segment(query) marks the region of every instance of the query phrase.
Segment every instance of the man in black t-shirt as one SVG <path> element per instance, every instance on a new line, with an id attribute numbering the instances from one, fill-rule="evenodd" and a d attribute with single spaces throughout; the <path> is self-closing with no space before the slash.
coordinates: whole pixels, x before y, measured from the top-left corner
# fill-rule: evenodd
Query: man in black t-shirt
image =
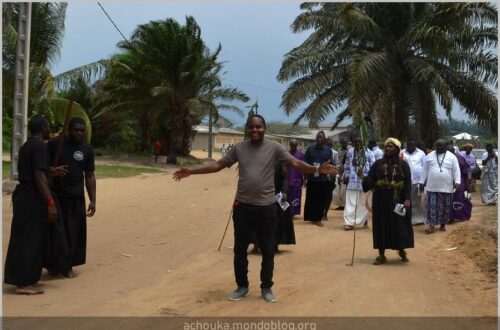
<path id="1" fill-rule="evenodd" d="M 19 150 L 18 173 L 19 184 L 15 188 L 12 197 L 13 214 L 10 238 L 5 263 L 5 272 L 4 279 L 5 283 L 17 286 L 16 292 L 20 294 L 40 294 L 44 292 L 39 283 L 44 259 L 44 249 L 46 242 L 48 222 L 55 222 L 58 216 L 56 204 L 50 193 L 47 177 L 49 168 L 47 148 L 44 142 L 49 136 L 49 125 L 46 119 L 41 115 L 36 115 L 29 121 L 28 126 L 31 136 Z"/>
<path id="2" fill-rule="evenodd" d="M 92 147 L 84 140 L 86 129 L 85 123 L 81 118 L 75 117 L 69 121 L 69 134 L 52 139 L 47 143 L 52 165 L 67 165 L 69 174 L 53 179 L 53 188 L 61 205 L 61 209 L 64 222 L 64 227 L 69 253 L 53 253 L 54 258 L 69 258 L 68 262 L 53 261 L 47 268 L 52 275 L 62 274 L 70 278 L 76 276 L 71 267 L 84 264 L 86 260 L 86 217 L 95 215 L 96 189 L 94 154 Z M 90 202 L 86 213 L 85 206 L 84 183 L 86 188 Z M 56 160 L 57 151 L 60 144 L 60 139 L 64 139 L 60 153 L 60 158 Z M 62 239 L 59 235 L 56 239 Z M 68 265 L 66 268 L 60 265 Z"/>

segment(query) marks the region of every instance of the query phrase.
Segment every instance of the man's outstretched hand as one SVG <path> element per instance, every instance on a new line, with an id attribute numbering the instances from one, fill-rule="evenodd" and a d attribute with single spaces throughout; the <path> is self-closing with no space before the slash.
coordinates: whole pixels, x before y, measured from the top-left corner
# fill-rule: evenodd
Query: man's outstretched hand
<path id="1" fill-rule="evenodd" d="M 191 175 L 191 172 L 186 168 L 182 168 L 173 173 L 173 178 L 175 181 L 179 181 L 183 178 L 185 178 Z"/>
<path id="2" fill-rule="evenodd" d="M 319 173 L 324 174 L 329 174 L 334 176 L 338 174 L 337 167 L 336 167 L 330 164 L 330 160 L 329 160 L 325 162 L 321 164 L 321 165 L 319 168 Z"/>

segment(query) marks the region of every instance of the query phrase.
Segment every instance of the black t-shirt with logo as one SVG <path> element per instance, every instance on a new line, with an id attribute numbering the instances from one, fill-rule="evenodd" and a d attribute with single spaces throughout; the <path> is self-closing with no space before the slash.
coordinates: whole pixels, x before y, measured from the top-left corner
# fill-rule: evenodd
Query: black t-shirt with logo
<path id="1" fill-rule="evenodd" d="M 34 173 L 36 169 L 45 171 L 46 175 L 49 167 L 47 147 L 43 140 L 37 137 L 30 137 L 22 146 L 19 151 L 18 170 L 18 179 L 21 184 L 35 184 Z"/>
<path id="2" fill-rule="evenodd" d="M 53 180 L 53 188 L 57 195 L 64 197 L 80 197 L 84 196 L 84 172 L 95 172 L 94 153 L 92 148 L 88 143 L 82 142 L 78 144 L 74 143 L 66 136 L 57 166 L 68 165 L 69 173 L 63 177 L 55 177 Z M 51 162 L 52 165 L 53 163 L 61 136 L 48 141 L 48 146 Z"/>

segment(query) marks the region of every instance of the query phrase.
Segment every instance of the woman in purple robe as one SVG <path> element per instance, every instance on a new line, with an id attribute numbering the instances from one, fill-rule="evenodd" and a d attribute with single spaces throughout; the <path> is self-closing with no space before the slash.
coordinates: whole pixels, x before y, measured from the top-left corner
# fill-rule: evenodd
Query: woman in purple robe
<path id="1" fill-rule="evenodd" d="M 459 154 L 460 153 L 455 154 L 452 144 L 448 146 L 448 150 L 453 153 L 454 153 L 457 158 L 459 165 L 461 176 L 461 184 L 456 189 L 453 195 L 453 199 L 451 207 L 450 218 L 449 223 L 453 223 L 455 221 L 466 221 L 471 219 L 472 204 L 470 199 L 469 188 L 469 165 L 464 157 Z"/>
<path id="2" fill-rule="evenodd" d="M 288 177 L 289 193 L 288 200 L 290 207 L 292 217 L 295 215 L 299 215 L 301 211 L 301 202 L 302 188 L 304 181 L 303 177 L 303 173 L 299 170 L 293 167 L 289 166 L 288 169 Z M 301 151 L 297 149 L 298 141 L 292 138 L 289 143 L 290 147 L 290 154 L 296 158 L 300 160 L 304 160 L 304 155 Z"/>

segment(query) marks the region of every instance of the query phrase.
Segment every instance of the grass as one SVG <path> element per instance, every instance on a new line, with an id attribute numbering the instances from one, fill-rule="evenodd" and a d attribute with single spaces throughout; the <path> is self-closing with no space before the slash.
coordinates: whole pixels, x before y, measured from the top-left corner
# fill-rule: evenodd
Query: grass
<path id="1" fill-rule="evenodd" d="M 113 165 L 96 165 L 95 174 L 97 178 L 123 178 L 135 176 L 144 173 L 158 173 L 163 171 L 155 168 L 145 167 L 136 167 L 120 165 L 115 164 Z"/>
<path id="2" fill-rule="evenodd" d="M 144 173 L 158 173 L 162 171 L 156 168 L 144 167 L 138 167 L 119 165 L 115 165 L 96 165 L 96 169 L 95 174 L 97 178 L 123 178 L 135 176 Z M 10 162 L 6 161 L 2 161 L 2 177 L 4 180 L 10 178 Z"/>
<path id="3" fill-rule="evenodd" d="M 9 179 L 10 177 L 10 162 L 6 161 L 3 161 L 2 164 L 2 180 Z"/>

